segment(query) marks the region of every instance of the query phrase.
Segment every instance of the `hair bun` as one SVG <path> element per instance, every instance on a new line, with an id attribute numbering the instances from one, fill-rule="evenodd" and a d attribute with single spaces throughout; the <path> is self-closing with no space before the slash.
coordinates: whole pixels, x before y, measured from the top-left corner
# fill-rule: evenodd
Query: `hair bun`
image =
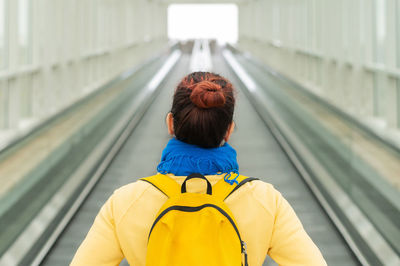
<path id="1" fill-rule="evenodd" d="M 224 94 L 220 85 L 210 81 L 204 80 L 193 85 L 193 88 L 190 97 L 191 100 L 197 107 L 205 109 L 215 107 L 220 107 L 224 106 L 226 100 Z"/>

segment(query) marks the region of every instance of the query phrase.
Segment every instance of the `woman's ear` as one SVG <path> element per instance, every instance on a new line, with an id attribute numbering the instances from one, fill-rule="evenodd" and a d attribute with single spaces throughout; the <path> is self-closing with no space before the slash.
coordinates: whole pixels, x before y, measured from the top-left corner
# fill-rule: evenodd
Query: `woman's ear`
<path id="1" fill-rule="evenodd" d="M 169 112 L 166 118 L 166 122 L 168 131 L 168 134 L 172 136 L 174 135 L 174 129 L 173 120 L 173 116 L 171 112 Z"/>
<path id="2" fill-rule="evenodd" d="M 233 120 L 232 122 L 228 127 L 228 129 L 224 138 L 224 141 L 227 142 L 229 142 L 227 141 L 231 138 L 230 137 L 234 130 L 235 126 L 235 124 Z"/>

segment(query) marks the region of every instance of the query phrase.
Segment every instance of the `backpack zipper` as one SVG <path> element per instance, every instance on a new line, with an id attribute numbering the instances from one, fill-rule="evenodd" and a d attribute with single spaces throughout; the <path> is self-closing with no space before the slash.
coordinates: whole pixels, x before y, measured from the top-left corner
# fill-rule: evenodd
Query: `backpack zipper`
<path id="1" fill-rule="evenodd" d="M 247 246 L 245 242 L 243 241 L 241 241 L 242 249 L 242 253 L 244 256 L 244 264 L 241 265 L 245 266 L 248 266 L 248 259 L 247 250 Z"/>
<path id="2" fill-rule="evenodd" d="M 237 227 L 231 217 L 221 208 L 213 204 L 203 204 L 205 205 L 195 206 L 184 206 L 178 205 L 172 206 L 164 210 L 155 220 L 150 230 L 148 238 L 149 241 L 149 239 L 154 227 L 157 223 L 164 215 L 170 211 L 175 210 L 177 210 L 187 212 L 195 212 L 207 207 L 211 207 L 216 209 L 226 217 L 234 228 L 238 236 L 239 240 L 241 244 L 241 252 L 243 255 L 244 259 L 244 265 L 242 261 L 242 266 L 248 266 L 248 261 L 247 248 L 246 243 L 242 240 L 239 232 Z"/>

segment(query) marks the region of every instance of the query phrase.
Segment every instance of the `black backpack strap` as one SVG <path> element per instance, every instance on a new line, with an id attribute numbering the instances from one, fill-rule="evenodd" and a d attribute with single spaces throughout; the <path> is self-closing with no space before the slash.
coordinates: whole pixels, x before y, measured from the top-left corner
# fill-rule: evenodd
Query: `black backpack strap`
<path id="1" fill-rule="evenodd" d="M 248 182 L 250 182 L 256 180 L 260 180 L 258 179 L 259 178 L 249 177 L 243 180 L 230 191 L 230 193 L 223 199 L 225 200 L 234 192 L 238 189 L 243 185 Z"/>
<path id="2" fill-rule="evenodd" d="M 234 179 L 238 181 L 238 183 L 237 184 L 233 182 L 231 184 L 225 181 L 223 178 L 213 185 L 213 195 L 217 196 L 219 199 L 224 201 L 229 196 L 240 187 L 249 182 L 254 180 L 258 180 L 258 178 L 248 177 L 240 175 Z"/>

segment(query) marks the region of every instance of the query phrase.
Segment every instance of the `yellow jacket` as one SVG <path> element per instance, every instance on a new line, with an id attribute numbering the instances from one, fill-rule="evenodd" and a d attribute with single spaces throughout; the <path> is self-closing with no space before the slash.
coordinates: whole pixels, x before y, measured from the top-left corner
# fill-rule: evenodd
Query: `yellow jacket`
<path id="1" fill-rule="evenodd" d="M 242 238 L 247 244 L 248 259 L 250 266 L 262 265 L 267 254 L 280 265 L 327 265 L 318 249 L 304 230 L 301 223 L 289 204 L 277 190 L 270 184 L 258 180 L 247 183 L 227 198 L 226 203 L 234 215 Z M 148 182 L 138 181 L 118 188 L 102 207 L 85 239 L 82 243 L 74 257 L 71 265 L 118 265 L 125 256 L 130 265 L 138 266 L 145 265 L 147 239 L 152 224 L 158 211 L 166 200 L 166 196 Z M 205 185 L 203 180 L 193 179 L 187 183 L 188 192 L 194 192 L 205 193 Z M 208 175 L 207 178 L 213 185 L 224 175 Z M 171 175 L 181 185 L 186 177 Z"/>

